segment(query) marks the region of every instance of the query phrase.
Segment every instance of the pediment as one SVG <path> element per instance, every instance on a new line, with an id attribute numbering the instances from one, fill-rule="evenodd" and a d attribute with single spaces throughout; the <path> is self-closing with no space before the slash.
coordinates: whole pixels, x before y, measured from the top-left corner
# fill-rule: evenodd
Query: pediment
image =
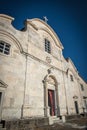
<path id="1" fill-rule="evenodd" d="M 7 88 L 8 85 L 1 80 L 0 81 L 0 87 Z"/>
<path id="2" fill-rule="evenodd" d="M 30 24 L 34 29 L 39 31 L 40 30 L 47 32 L 52 38 L 57 46 L 62 49 L 64 48 L 59 38 L 55 32 L 47 23 L 40 19 L 36 18 L 32 19 L 28 19 L 26 20 L 27 24 Z"/>

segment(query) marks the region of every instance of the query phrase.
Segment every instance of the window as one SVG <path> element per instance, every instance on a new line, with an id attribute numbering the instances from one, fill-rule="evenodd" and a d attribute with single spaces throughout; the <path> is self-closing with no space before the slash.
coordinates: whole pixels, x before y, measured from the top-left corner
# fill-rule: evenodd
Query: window
<path id="1" fill-rule="evenodd" d="M 46 38 L 45 41 L 45 51 L 49 53 L 51 53 L 51 48 L 50 43 Z"/>
<path id="2" fill-rule="evenodd" d="M 75 81 L 73 79 L 73 76 L 71 74 L 70 77 L 71 81 Z"/>
<path id="3" fill-rule="evenodd" d="M 79 84 L 81 85 L 81 90 L 84 91 L 84 87 L 83 84 Z"/>
<path id="4" fill-rule="evenodd" d="M 3 41 L 0 41 L 0 52 L 4 54 L 9 55 L 10 51 L 10 44 L 7 43 Z"/>

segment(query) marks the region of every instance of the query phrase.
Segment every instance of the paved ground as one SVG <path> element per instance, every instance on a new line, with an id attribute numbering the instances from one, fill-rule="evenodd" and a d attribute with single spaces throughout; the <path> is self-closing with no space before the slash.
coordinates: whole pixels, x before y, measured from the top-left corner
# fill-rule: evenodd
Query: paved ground
<path id="1" fill-rule="evenodd" d="M 70 120 L 65 123 L 59 122 L 61 123 L 57 123 L 51 126 L 47 126 L 35 129 L 38 130 L 87 130 L 87 118 L 80 118 L 78 119 Z"/>

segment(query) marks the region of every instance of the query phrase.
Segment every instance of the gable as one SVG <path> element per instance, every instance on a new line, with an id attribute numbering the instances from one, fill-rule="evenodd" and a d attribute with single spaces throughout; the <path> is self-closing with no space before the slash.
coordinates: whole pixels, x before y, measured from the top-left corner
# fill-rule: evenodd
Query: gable
<path id="1" fill-rule="evenodd" d="M 49 37 L 53 37 L 51 38 L 53 39 L 55 44 L 56 44 L 56 46 L 62 49 L 63 49 L 63 46 L 58 37 L 54 31 L 47 23 L 42 20 L 36 18 L 34 19 L 30 19 L 32 20 L 27 19 L 26 23 L 28 28 L 28 24 L 30 24 L 34 29 L 38 31 L 42 30 L 42 31 L 47 33 L 51 36 Z M 44 34 L 45 36 L 45 33 Z"/>

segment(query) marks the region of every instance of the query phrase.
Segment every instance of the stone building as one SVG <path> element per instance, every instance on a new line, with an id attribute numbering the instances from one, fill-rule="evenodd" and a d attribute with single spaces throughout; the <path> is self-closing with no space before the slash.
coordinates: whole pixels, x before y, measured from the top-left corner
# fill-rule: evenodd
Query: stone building
<path id="1" fill-rule="evenodd" d="M 62 53 L 63 49 L 63 45 L 54 31 L 46 22 L 42 20 L 37 18 L 33 19 L 28 19 L 25 21 L 25 25 L 23 29 L 19 30 L 15 29 L 13 25 L 11 24 L 14 18 L 0 13 L 0 120 L 13 119 L 18 118 L 41 117 L 57 118 L 61 116 L 81 114 L 86 112 L 87 106 L 87 85 L 85 81 L 81 78 L 75 66 L 70 58 L 65 59 Z"/>

